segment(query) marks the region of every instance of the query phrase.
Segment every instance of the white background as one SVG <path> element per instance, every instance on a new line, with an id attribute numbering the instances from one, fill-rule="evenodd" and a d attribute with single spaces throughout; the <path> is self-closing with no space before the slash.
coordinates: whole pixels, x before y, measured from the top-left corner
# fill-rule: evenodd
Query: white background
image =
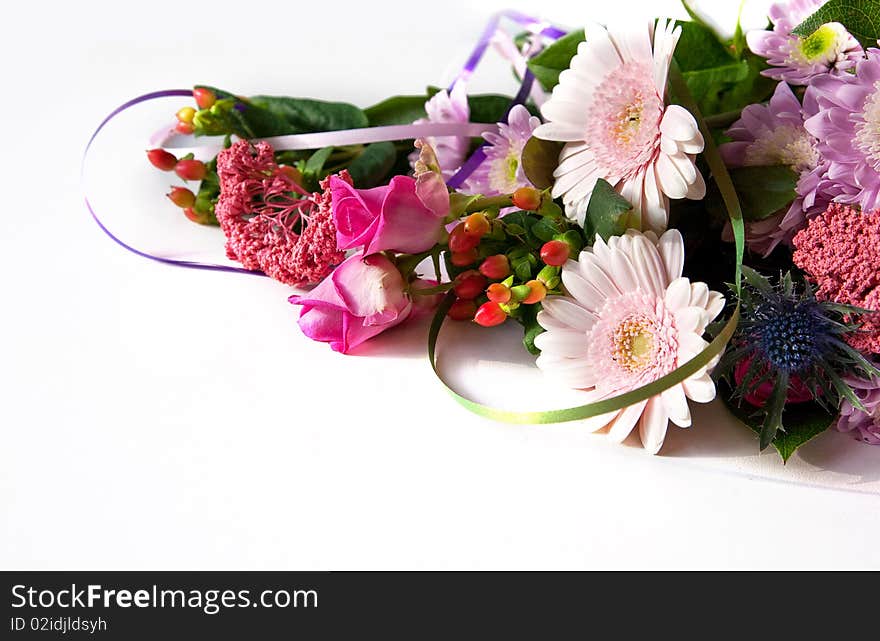
<path id="1" fill-rule="evenodd" d="M 300 335 L 287 287 L 263 279 L 183 270 L 154 264 L 122 251 L 99 232 L 83 207 L 78 180 L 80 154 L 91 131 L 111 108 L 144 91 L 209 83 L 243 93 L 281 93 L 348 100 L 361 105 L 447 81 L 499 2 L 157 2 L 15 3 L 0 39 L 3 72 L 0 234 L 3 303 L 0 318 L 0 497 L 2 501 L 0 564 L 3 568 L 201 568 L 222 569 L 733 567 L 880 567 L 879 451 L 830 433 L 784 469 L 772 453 L 756 456 L 754 439 L 716 409 L 701 408 L 695 428 L 671 434 L 663 456 L 651 458 L 635 447 L 618 447 L 573 425 L 516 428 L 472 417 L 443 394 L 424 358 L 424 325 L 415 324 L 381 337 L 361 356 L 340 356 Z M 548 404 L 512 329 L 486 334 L 456 332 L 446 341 L 449 371 L 459 361 L 459 382 L 504 382 L 506 396 Z M 530 7 L 564 26 L 678 9 L 675 2 L 575 3 L 543 0 Z M 507 75 L 489 73 L 477 85 L 510 90 Z M 156 191 L 155 210 L 171 212 Z"/>

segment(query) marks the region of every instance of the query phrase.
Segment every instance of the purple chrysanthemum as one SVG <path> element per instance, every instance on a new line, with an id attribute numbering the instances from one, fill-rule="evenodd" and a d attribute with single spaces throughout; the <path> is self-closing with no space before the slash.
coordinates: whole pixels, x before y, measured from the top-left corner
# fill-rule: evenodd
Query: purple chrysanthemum
<path id="1" fill-rule="evenodd" d="M 857 408 L 848 400 L 844 399 L 841 406 L 840 417 L 836 426 L 839 432 L 854 433 L 858 439 L 873 445 L 880 445 L 880 378 L 865 379 L 849 376 L 844 379 L 852 389 L 864 407 L 864 411 Z"/>
<path id="2" fill-rule="evenodd" d="M 840 193 L 836 194 L 835 201 L 850 204 L 858 204 L 865 211 L 880 209 L 880 49 L 870 49 L 866 59 L 858 64 L 855 73 L 838 76 L 826 75 L 814 79 L 807 91 L 805 101 L 816 101 L 818 112 L 806 120 L 805 127 L 818 141 L 819 152 L 828 162 L 827 178 L 837 184 Z"/>
<path id="3" fill-rule="evenodd" d="M 450 92 L 443 90 L 439 91 L 425 103 L 426 118 L 417 120 L 414 124 L 431 123 L 468 123 L 470 119 L 470 111 L 464 82 L 457 82 Z M 470 139 L 466 136 L 443 136 L 441 137 L 427 137 L 427 142 L 435 151 L 443 177 L 447 180 L 453 176 L 463 163 L 470 146 Z M 418 151 L 409 156 L 410 164 L 414 167 L 419 158 Z"/>
<path id="4" fill-rule="evenodd" d="M 752 105 L 745 108 L 740 119 L 726 133 L 734 141 L 723 145 L 719 148 L 728 167 L 787 165 L 799 175 L 796 191 L 798 195 L 789 208 L 764 220 L 747 224 L 747 240 L 752 250 L 767 255 L 780 243 L 790 244 L 795 234 L 804 227 L 808 219 L 824 211 L 831 200 L 831 186 L 826 179 L 816 140 L 804 127 L 804 119 L 817 112 L 815 101 L 809 100 L 803 108 L 787 83 L 779 83 L 769 103 Z"/>
<path id="5" fill-rule="evenodd" d="M 531 115 L 523 105 L 517 105 L 510 110 L 507 123 L 499 123 L 498 132 L 487 132 L 482 135 L 488 144 L 484 148 L 486 158 L 468 179 L 465 191 L 490 196 L 511 193 L 520 187 L 531 186 L 522 166 L 522 152 L 533 131 L 541 124 L 539 119 Z"/>
<path id="6" fill-rule="evenodd" d="M 805 39 L 791 33 L 795 28 L 824 4 L 825 0 L 791 0 L 772 5 L 769 14 L 773 27 L 773 31 L 759 30 L 747 33 L 747 42 L 751 51 L 766 59 L 773 68 L 763 71 L 763 75 L 795 85 L 807 85 L 812 77 L 826 73 L 837 73 L 853 68 L 864 53 L 857 40 L 839 23 L 827 23 Z"/>

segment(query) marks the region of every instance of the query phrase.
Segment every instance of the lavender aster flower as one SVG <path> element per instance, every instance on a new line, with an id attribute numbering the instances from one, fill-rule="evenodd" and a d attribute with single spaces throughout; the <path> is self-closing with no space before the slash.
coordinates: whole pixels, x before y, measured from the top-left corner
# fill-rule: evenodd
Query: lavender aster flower
<path id="1" fill-rule="evenodd" d="M 523 170 L 521 159 L 523 150 L 533 131 L 541 124 L 539 119 L 531 115 L 523 105 L 516 105 L 510 111 L 507 123 L 500 123 L 498 132 L 487 132 L 482 135 L 488 144 L 484 149 L 486 158 L 468 179 L 466 186 L 466 192 L 491 196 L 511 193 L 518 188 L 531 185 Z"/>
<path id="2" fill-rule="evenodd" d="M 867 379 L 848 376 L 844 380 L 853 390 L 863 406 L 864 410 L 856 408 L 849 400 L 844 399 L 840 411 L 840 417 L 836 426 L 838 431 L 848 433 L 852 432 L 861 440 L 872 445 L 880 445 L 880 378 L 874 377 Z"/>
<path id="3" fill-rule="evenodd" d="M 766 256 L 781 242 L 790 245 L 795 234 L 806 225 L 807 220 L 825 210 L 831 199 L 829 192 L 831 185 L 824 175 L 824 167 L 817 146 L 817 140 L 804 128 L 804 119 L 819 111 L 814 99 L 809 100 L 803 108 L 787 83 L 779 83 L 769 103 L 751 105 L 745 108 L 740 119 L 726 133 L 733 141 L 719 147 L 726 164 L 731 167 L 787 165 L 799 176 L 796 191 L 798 195 L 787 210 L 783 210 L 767 219 L 747 224 L 747 240 L 751 249 Z"/>
<path id="4" fill-rule="evenodd" d="M 829 180 L 837 184 L 840 193 L 833 199 L 838 202 L 860 205 L 863 210 L 868 211 L 880 208 L 880 49 L 869 49 L 867 58 L 858 64 L 855 75 L 848 74 L 840 76 L 825 75 L 814 79 L 807 91 L 805 101 L 815 101 L 819 111 L 805 122 L 806 129 L 819 140 L 818 145 L 819 152 L 829 163 L 827 174 Z"/>
<path id="5" fill-rule="evenodd" d="M 774 67 L 761 73 L 766 76 L 795 85 L 808 85 L 811 78 L 824 73 L 837 73 L 853 68 L 858 60 L 863 57 L 863 51 L 857 40 L 839 23 L 827 23 L 805 39 L 791 33 L 794 29 L 823 5 L 826 0 L 791 0 L 772 5 L 769 14 L 773 27 L 772 31 L 750 31 L 747 35 L 747 42 L 751 51 L 767 60 Z"/>

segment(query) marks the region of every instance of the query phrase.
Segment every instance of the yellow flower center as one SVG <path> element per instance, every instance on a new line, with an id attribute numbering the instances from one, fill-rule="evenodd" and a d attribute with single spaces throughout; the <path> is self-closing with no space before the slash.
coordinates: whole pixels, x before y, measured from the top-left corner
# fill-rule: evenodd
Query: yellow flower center
<path id="1" fill-rule="evenodd" d="M 652 323 L 646 318 L 638 316 L 632 316 L 621 322 L 615 330 L 612 339 L 612 357 L 620 367 L 629 372 L 639 371 L 649 365 L 654 355 L 655 345 Z"/>

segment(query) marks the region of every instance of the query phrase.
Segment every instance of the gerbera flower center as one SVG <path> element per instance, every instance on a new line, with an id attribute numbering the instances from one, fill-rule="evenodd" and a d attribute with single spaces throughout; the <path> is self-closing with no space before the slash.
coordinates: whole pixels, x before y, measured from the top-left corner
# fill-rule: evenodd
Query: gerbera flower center
<path id="1" fill-rule="evenodd" d="M 873 164 L 875 169 L 880 171 L 880 80 L 875 85 L 875 92 L 866 100 L 862 115 L 862 120 L 856 126 L 856 145 Z"/>
<path id="2" fill-rule="evenodd" d="M 635 372 L 645 369 L 653 359 L 655 348 L 655 343 L 653 329 L 653 323 L 645 315 L 634 315 L 627 318 L 617 326 L 612 335 L 612 358 L 622 368 L 629 372 Z"/>
<path id="3" fill-rule="evenodd" d="M 745 159 L 745 165 L 753 166 L 787 165 L 799 173 L 811 171 L 818 165 L 820 157 L 816 144 L 816 140 L 802 127 L 785 124 L 772 129 L 766 128 L 747 149 Z"/>
<path id="4" fill-rule="evenodd" d="M 663 103 L 654 85 L 651 66 L 641 63 L 629 62 L 609 73 L 594 91 L 594 98 L 590 106 L 585 140 L 589 142 L 599 162 L 608 169 L 610 176 L 620 178 L 636 173 L 654 158 L 659 148 L 659 126 L 663 113 Z"/>

